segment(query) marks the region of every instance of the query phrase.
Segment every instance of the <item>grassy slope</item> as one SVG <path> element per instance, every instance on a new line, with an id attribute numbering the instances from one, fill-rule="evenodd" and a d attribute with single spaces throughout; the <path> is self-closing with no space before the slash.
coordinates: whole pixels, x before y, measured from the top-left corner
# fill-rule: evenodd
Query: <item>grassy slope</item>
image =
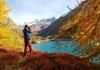
<path id="1" fill-rule="evenodd" d="M 33 50 L 33 53 L 30 55 L 29 53 L 26 57 L 22 57 L 23 53 L 21 50 L 17 50 L 17 51 L 10 48 L 10 46 L 8 49 L 8 46 L 0 46 L 0 70 L 48 70 L 46 69 L 51 70 L 99 70 L 100 68 L 99 66 L 96 66 L 88 61 L 83 59 L 81 59 L 76 56 L 70 54 L 64 53 L 59 53 L 61 52 L 57 53 L 53 53 L 41 52 Z"/>

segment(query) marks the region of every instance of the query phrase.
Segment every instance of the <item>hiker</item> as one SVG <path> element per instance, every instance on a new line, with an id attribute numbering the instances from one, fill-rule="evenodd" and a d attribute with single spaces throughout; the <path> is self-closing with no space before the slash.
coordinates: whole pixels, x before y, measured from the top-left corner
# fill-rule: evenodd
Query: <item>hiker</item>
<path id="1" fill-rule="evenodd" d="M 29 47 L 29 50 L 31 54 L 32 52 L 32 48 L 30 40 L 30 36 L 31 30 L 29 26 L 27 25 L 26 24 L 23 30 L 24 38 L 25 47 L 24 48 L 24 53 L 23 57 L 26 56 L 27 52 L 27 47 Z"/>

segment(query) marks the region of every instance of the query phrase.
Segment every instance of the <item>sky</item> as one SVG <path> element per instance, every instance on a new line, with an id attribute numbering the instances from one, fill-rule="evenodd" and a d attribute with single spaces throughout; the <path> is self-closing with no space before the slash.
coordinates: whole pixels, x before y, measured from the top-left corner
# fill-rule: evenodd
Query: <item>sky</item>
<path id="1" fill-rule="evenodd" d="M 10 12 L 8 15 L 14 22 L 21 25 L 26 22 L 31 22 L 37 19 L 40 19 L 38 20 L 43 19 L 55 17 L 58 18 L 62 15 L 68 12 L 70 10 L 66 7 L 68 6 L 73 9 L 74 8 L 77 6 L 78 6 L 78 4 L 76 0 L 7 0 L 8 5 L 9 4 L 8 8 L 12 10 Z M 77 0 L 80 2 L 81 2 L 81 0 Z"/>

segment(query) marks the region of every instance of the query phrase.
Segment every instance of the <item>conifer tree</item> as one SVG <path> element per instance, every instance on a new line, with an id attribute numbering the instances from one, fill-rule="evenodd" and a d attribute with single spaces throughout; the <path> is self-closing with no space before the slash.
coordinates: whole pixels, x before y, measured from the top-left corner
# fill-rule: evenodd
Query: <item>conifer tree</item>
<path id="1" fill-rule="evenodd" d="M 7 8 L 8 5 L 5 0 L 0 0 L 0 24 L 3 23 L 4 19 L 6 19 L 7 15 L 7 14 L 9 11 Z"/>

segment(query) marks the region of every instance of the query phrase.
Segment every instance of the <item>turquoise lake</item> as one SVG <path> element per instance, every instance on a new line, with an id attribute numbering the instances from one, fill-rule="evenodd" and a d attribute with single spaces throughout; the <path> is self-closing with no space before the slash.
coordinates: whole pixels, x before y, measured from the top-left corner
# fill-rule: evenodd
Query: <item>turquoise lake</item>
<path id="1" fill-rule="evenodd" d="M 32 48 L 43 52 L 50 52 L 50 53 L 53 53 L 53 52 L 67 52 L 67 53 L 72 53 L 77 55 L 77 51 L 74 52 L 72 52 L 75 48 L 76 47 L 76 44 L 72 46 L 71 46 L 71 44 L 69 44 L 71 41 L 67 40 L 66 41 L 46 41 L 46 42 L 40 42 L 40 43 L 32 44 Z M 97 63 L 97 64 L 100 64 L 100 59 L 98 57 L 97 58 L 95 58 L 91 61 L 92 63 Z M 82 55 L 80 51 L 80 54 L 78 54 L 78 57 L 79 55 Z M 69 44 L 68 47 L 66 47 L 68 43 Z M 59 48 L 59 47 L 62 47 L 62 48 Z M 64 46 L 63 46 L 64 45 Z M 65 47 L 66 47 L 66 48 Z"/>
<path id="2" fill-rule="evenodd" d="M 32 44 L 32 48 L 43 52 L 65 52 L 70 53 L 74 50 L 75 46 L 76 45 L 72 46 L 70 45 L 66 48 L 65 49 L 66 45 L 67 44 L 71 42 L 69 41 L 65 40 L 67 41 L 50 41 L 42 42 L 34 44 Z"/>

